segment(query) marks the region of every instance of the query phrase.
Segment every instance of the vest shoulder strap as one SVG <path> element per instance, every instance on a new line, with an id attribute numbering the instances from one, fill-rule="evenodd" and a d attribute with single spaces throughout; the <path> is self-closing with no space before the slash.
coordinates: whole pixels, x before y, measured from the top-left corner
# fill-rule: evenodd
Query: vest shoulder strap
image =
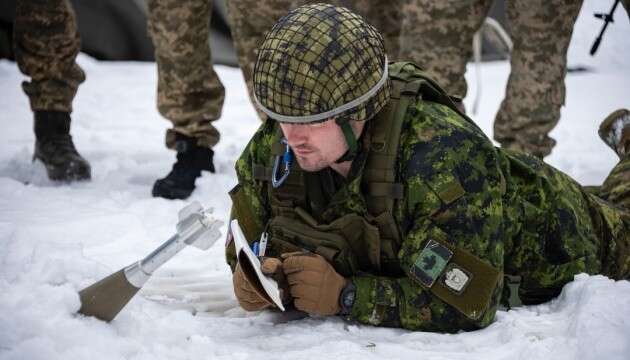
<path id="1" fill-rule="evenodd" d="M 419 92 L 424 100 L 435 102 L 448 107 L 459 114 L 468 122 L 481 131 L 475 122 L 464 113 L 461 107 L 458 107 L 456 103 L 461 103 L 461 99 L 450 95 L 431 77 L 423 70 L 419 66 L 412 62 L 398 62 L 390 63 L 389 69 L 391 78 L 396 78 L 405 82 L 411 82 L 421 80 Z"/>
<path id="2" fill-rule="evenodd" d="M 391 83 L 391 98 L 386 107 L 372 120 L 371 129 L 370 148 L 363 176 L 364 189 L 367 193 L 366 199 L 368 210 L 374 217 L 384 212 L 392 212 L 395 201 L 403 197 L 403 185 L 396 182 L 396 165 L 398 158 L 398 150 L 403 124 L 408 107 L 418 98 L 427 95 L 432 98 L 438 98 L 440 94 L 445 94 L 437 84 L 432 80 L 417 66 L 410 62 L 395 62 L 389 64 L 389 71 Z"/>
<path id="3" fill-rule="evenodd" d="M 450 96 L 424 71 L 418 66 L 411 62 L 394 62 L 389 64 L 389 74 L 392 87 L 390 100 L 386 107 L 373 119 L 369 153 L 363 177 L 363 185 L 367 193 L 366 200 L 369 212 L 375 217 L 384 212 L 392 212 L 395 201 L 403 197 L 403 185 L 396 182 L 396 166 L 401 133 L 408 107 L 414 103 L 419 98 L 444 105 L 456 112 L 478 129 L 477 125 L 460 110 L 455 103 L 455 99 Z"/>

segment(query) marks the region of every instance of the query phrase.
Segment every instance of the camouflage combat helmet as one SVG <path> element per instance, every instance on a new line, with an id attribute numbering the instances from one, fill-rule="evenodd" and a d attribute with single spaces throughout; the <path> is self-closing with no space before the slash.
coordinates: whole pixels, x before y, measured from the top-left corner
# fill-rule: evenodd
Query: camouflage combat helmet
<path id="1" fill-rule="evenodd" d="M 314 4 L 298 7 L 280 19 L 269 32 L 259 50 L 253 78 L 256 105 L 271 118 L 279 122 L 304 124 L 324 121 L 334 117 L 344 133 L 351 155 L 356 152 L 357 144 L 347 120 L 368 120 L 378 113 L 386 104 L 390 95 L 386 55 L 382 37 L 377 30 L 358 15 L 345 8 L 324 4 Z"/>

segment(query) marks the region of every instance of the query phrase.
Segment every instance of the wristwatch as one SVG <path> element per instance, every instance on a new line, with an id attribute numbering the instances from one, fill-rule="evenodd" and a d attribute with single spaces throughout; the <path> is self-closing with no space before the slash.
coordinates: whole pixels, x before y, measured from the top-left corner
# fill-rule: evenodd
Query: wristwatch
<path id="1" fill-rule="evenodd" d="M 356 287 L 353 282 L 349 280 L 347 285 L 343 288 L 340 294 L 339 300 L 340 308 L 341 309 L 339 313 L 340 315 L 345 316 L 350 314 L 355 301 L 356 291 Z"/>

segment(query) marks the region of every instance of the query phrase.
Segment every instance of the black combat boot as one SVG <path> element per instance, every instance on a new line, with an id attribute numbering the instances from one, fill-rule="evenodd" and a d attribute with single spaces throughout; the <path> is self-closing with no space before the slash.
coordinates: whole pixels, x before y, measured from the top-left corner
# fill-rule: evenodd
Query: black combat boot
<path id="1" fill-rule="evenodd" d="M 168 199 L 187 199 L 195 188 L 195 180 L 201 175 L 201 171 L 204 170 L 214 173 L 215 169 L 213 163 L 213 152 L 211 149 L 197 145 L 196 139 L 177 133 L 176 136 L 176 142 L 177 160 L 167 176 L 156 181 L 153 187 L 152 194 L 155 197 L 162 197 Z"/>
<path id="2" fill-rule="evenodd" d="M 64 182 L 87 180 L 91 179 L 91 169 L 89 164 L 77 151 L 73 143 L 71 135 L 69 134 L 71 118 L 69 113 L 56 111 L 35 111 L 34 115 L 35 121 L 34 126 L 34 130 L 36 137 L 35 149 L 33 160 L 38 159 L 45 165 L 47 172 L 49 178 L 54 181 L 66 181 Z"/>
<path id="3" fill-rule="evenodd" d="M 610 114 L 601 124 L 598 132 L 603 141 L 622 158 L 630 154 L 630 111 L 626 109 L 619 109 Z"/>

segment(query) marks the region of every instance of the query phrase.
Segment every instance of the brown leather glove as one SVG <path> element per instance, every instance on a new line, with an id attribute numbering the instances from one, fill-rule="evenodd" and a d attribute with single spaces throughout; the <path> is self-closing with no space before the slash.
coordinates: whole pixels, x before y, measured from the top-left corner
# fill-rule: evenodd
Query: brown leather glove
<path id="1" fill-rule="evenodd" d="M 283 269 L 288 281 L 291 296 L 294 298 L 294 305 L 298 309 L 311 314 L 322 315 L 334 315 L 340 312 L 339 295 L 346 284 L 347 280 L 336 272 L 332 266 L 321 256 L 313 253 L 289 253 L 282 255 L 283 261 Z"/>
<path id="2" fill-rule="evenodd" d="M 238 262 L 233 275 L 233 282 L 234 292 L 240 306 L 247 311 L 258 311 L 275 305 L 256 292 L 254 288 L 246 278 Z M 281 260 L 276 258 L 263 258 L 261 265 L 261 270 L 264 274 L 272 277 L 281 284 L 281 282 L 284 277 Z M 281 290 L 281 297 L 283 295 Z"/>

